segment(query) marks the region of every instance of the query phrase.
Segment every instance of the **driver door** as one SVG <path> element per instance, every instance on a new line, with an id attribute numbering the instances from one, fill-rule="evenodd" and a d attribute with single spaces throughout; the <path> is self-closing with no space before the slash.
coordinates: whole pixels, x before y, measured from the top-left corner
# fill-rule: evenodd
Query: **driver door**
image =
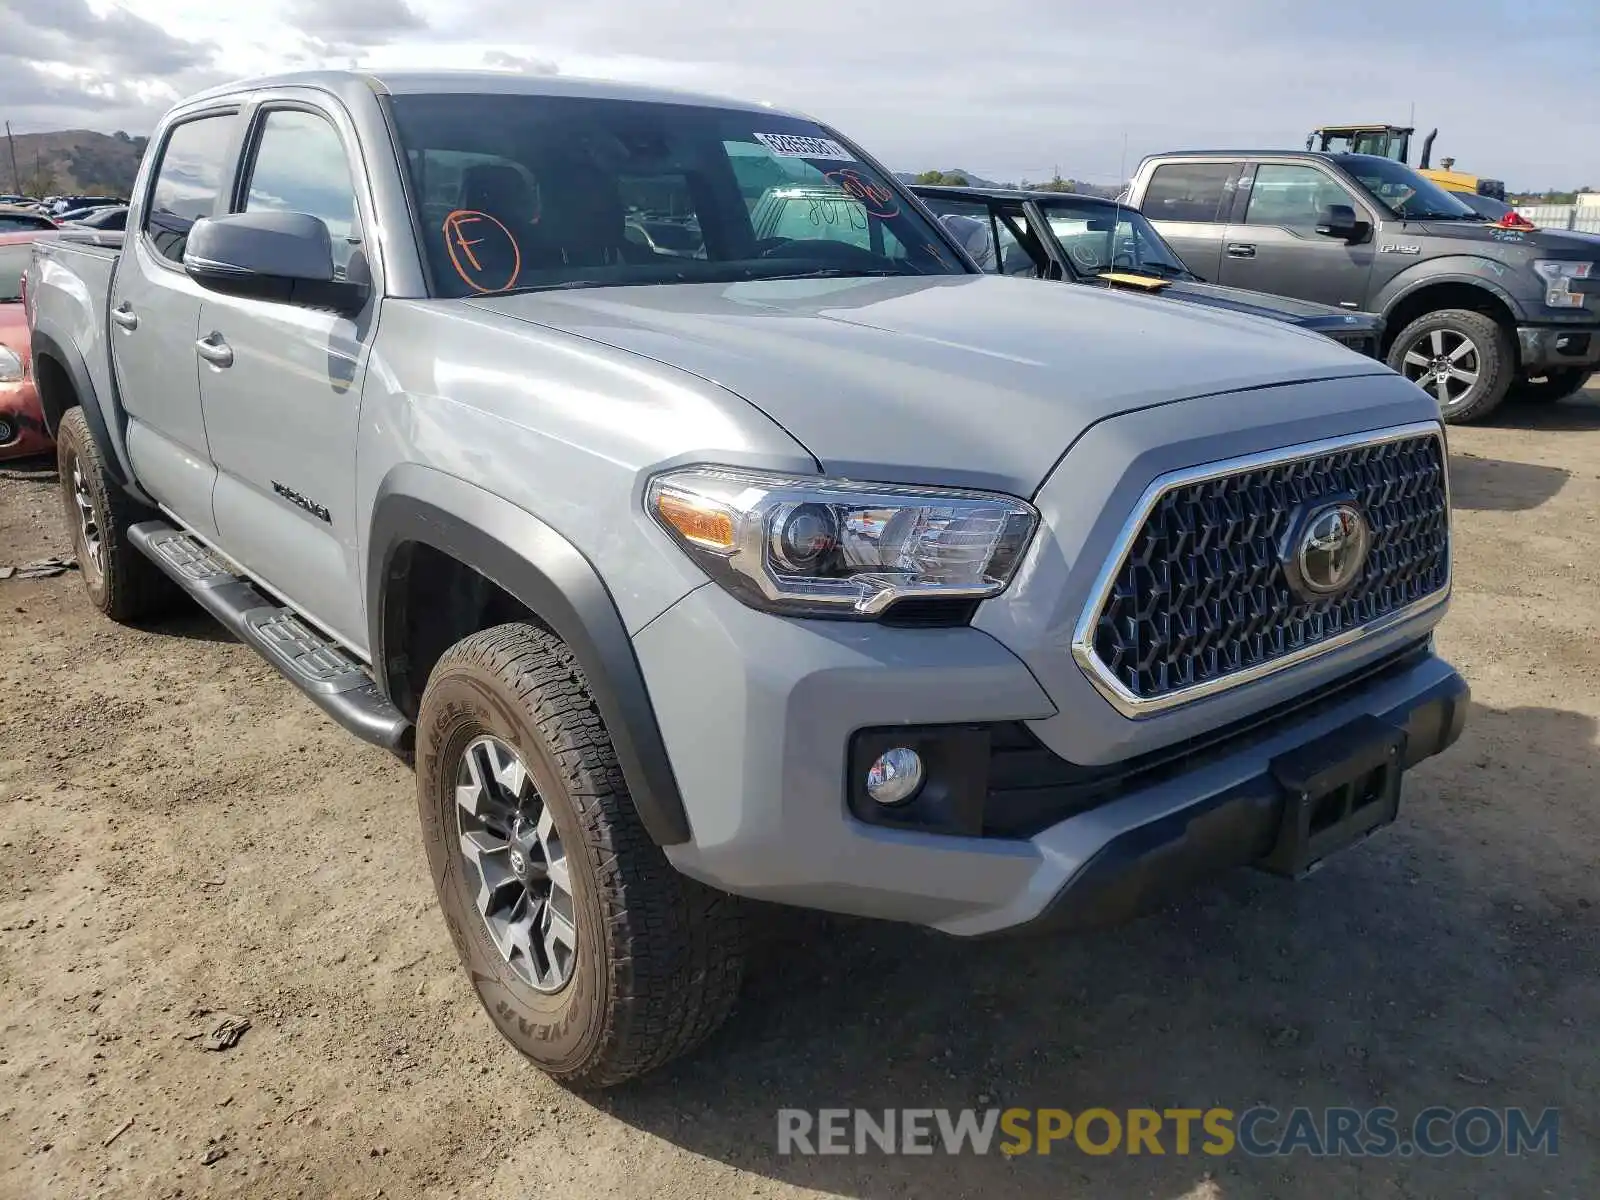
<path id="1" fill-rule="evenodd" d="M 1318 166 L 1307 163 L 1262 163 L 1240 180 L 1242 219 L 1225 227 L 1219 281 L 1224 285 L 1307 300 L 1349 310 L 1363 308 L 1375 257 L 1375 216 L 1341 182 Z M 1333 205 L 1349 205 L 1370 229 L 1365 240 L 1354 245 L 1315 232 L 1321 209 Z"/>
<path id="2" fill-rule="evenodd" d="M 357 652 L 365 651 L 366 634 L 355 507 L 355 457 L 362 381 L 377 320 L 382 274 L 367 260 L 355 163 L 349 152 L 354 137 L 332 114 L 296 101 L 265 102 L 253 114 L 236 211 L 306 212 L 327 224 L 333 242 L 335 278 L 367 275 L 373 286 L 365 308 L 353 317 L 291 303 L 207 293 L 200 314 L 202 403 L 217 475 L 213 504 L 218 531 L 230 554 L 258 579 Z"/>

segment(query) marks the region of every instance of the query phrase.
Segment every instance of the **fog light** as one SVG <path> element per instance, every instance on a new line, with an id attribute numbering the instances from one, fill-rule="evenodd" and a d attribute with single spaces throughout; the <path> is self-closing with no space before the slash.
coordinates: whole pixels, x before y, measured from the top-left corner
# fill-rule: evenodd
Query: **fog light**
<path id="1" fill-rule="evenodd" d="M 914 797 L 923 783 L 924 771 L 922 760 L 914 750 L 906 747 L 894 747 L 878 757 L 867 773 L 866 788 L 869 796 L 880 805 L 891 806 L 903 803 Z"/>

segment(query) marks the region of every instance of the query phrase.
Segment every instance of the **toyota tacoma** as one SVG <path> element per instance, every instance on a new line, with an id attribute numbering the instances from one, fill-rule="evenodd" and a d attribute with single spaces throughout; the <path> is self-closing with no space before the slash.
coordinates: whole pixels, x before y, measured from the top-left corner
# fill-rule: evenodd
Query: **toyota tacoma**
<path id="1" fill-rule="evenodd" d="M 1468 689 L 1431 643 L 1450 594 L 1450 517 L 1444 435 L 1434 400 L 1381 364 L 1316 335 L 1219 310 L 984 275 L 895 178 L 837 130 L 772 108 L 639 88 L 497 74 L 331 72 L 262 79 L 200 94 L 163 118 L 140 170 L 120 251 L 72 233 L 37 248 L 26 287 L 35 373 L 89 598 L 112 620 L 149 620 L 189 596 L 355 735 L 414 761 L 421 829 L 445 924 L 489 1018 L 518 1050 L 574 1086 L 614 1085 L 682 1054 L 722 1022 L 739 988 L 748 898 L 909 922 L 964 936 L 1120 921 L 1212 872 L 1252 863 L 1295 877 L 1396 817 L 1403 772 L 1458 737 Z M 696 254 L 665 253 L 627 237 L 630 215 L 666 211 L 698 230 Z M 751 221 L 777 194 L 804 206 L 775 233 Z"/>

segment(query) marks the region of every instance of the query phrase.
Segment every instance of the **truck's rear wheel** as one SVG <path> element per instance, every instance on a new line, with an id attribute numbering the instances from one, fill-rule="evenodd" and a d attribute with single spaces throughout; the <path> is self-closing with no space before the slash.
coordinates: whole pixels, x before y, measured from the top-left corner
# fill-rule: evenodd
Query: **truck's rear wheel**
<path id="1" fill-rule="evenodd" d="M 1387 365 L 1435 396 L 1446 423 L 1466 423 L 1484 418 L 1504 401 L 1514 376 L 1515 362 L 1510 336 L 1493 318 L 1470 310 L 1443 310 L 1422 316 L 1405 327 L 1392 342 Z"/>
<path id="2" fill-rule="evenodd" d="M 133 524 L 159 516 L 127 495 L 110 475 L 81 408 L 70 409 L 63 417 L 56 433 L 59 479 L 76 558 L 91 601 L 106 615 L 119 622 L 131 622 L 162 615 L 182 603 L 182 592 L 127 539 L 127 529 Z"/>
<path id="3" fill-rule="evenodd" d="M 1546 370 L 1541 376 L 1519 379 L 1510 390 L 1509 398 L 1515 401 L 1529 403 L 1554 403 L 1574 394 L 1584 386 L 1592 373 L 1588 367 L 1578 368 L 1558 368 Z"/>
<path id="4" fill-rule="evenodd" d="M 742 932 L 737 901 L 676 873 L 642 827 L 581 669 L 566 644 L 536 626 L 512 623 L 474 634 L 447 650 L 433 671 L 421 702 L 416 745 L 418 800 L 426 849 L 445 922 L 486 1012 L 507 1041 L 552 1075 L 575 1086 L 604 1087 L 641 1075 L 690 1049 L 721 1024 L 735 1002 L 742 975 Z"/>

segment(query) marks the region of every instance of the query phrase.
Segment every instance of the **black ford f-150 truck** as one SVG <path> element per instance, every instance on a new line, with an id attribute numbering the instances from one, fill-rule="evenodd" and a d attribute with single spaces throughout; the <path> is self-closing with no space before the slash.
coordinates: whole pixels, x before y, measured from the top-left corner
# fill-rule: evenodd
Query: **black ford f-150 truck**
<path id="1" fill-rule="evenodd" d="M 1402 163 L 1369 155 L 1282 151 L 1193 151 L 1149 156 L 1139 166 L 1126 198 L 1148 216 L 1196 274 L 1222 284 L 1380 313 L 1386 321 L 1384 354 L 1390 366 L 1435 395 L 1447 422 L 1483 419 L 1514 390 L 1527 398 L 1558 399 L 1580 389 L 1600 361 L 1600 242 L 1580 235 L 1543 229 L 1509 228 L 1492 221 Z"/>

